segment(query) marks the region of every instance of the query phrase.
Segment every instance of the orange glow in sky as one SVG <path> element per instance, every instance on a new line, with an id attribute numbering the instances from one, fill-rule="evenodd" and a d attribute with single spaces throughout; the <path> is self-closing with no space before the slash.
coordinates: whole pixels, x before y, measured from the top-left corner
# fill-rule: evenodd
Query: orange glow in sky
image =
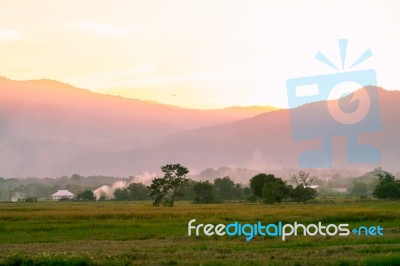
<path id="1" fill-rule="evenodd" d="M 218 108 L 235 105 L 274 105 L 280 107 L 287 107 L 285 82 L 288 78 L 333 73 L 330 69 L 314 59 L 316 52 L 321 50 L 336 62 L 340 61 L 337 44 L 339 38 L 349 38 L 348 58 L 350 62 L 369 47 L 375 55 L 357 69 L 375 68 L 378 78 L 378 84 L 388 89 L 400 89 L 400 80 L 396 77 L 400 71 L 400 2 L 386 0 L 364 1 L 360 0 L 344 1 L 282 1 L 170 0 L 147 0 L 87 1 L 67 0 L 47 1 L 43 0 L 31 1 L 0 0 L 0 75 L 19 80 L 48 78 L 68 83 L 77 87 L 134 98 L 149 100 L 191 108 Z"/>

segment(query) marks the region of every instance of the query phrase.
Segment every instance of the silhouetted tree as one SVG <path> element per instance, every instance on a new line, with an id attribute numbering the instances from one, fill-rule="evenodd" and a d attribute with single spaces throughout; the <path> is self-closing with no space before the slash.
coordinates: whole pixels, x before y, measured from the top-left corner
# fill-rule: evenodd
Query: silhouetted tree
<path id="1" fill-rule="evenodd" d="M 158 206 L 162 203 L 167 206 L 172 207 L 176 198 L 183 196 L 183 194 L 181 191 L 184 185 L 187 184 L 188 180 L 185 176 L 190 172 L 187 168 L 179 164 L 167 164 L 169 165 L 162 166 L 161 169 L 165 177 L 153 179 L 152 184 L 148 188 L 151 190 L 150 195 L 154 200 L 153 205 Z"/>

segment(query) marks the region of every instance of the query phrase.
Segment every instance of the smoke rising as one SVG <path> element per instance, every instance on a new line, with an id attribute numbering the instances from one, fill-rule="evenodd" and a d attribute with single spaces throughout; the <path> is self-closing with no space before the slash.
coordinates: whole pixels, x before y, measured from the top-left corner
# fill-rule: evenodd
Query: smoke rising
<path id="1" fill-rule="evenodd" d="M 129 180 L 125 181 L 117 181 L 111 185 L 104 185 L 94 190 L 93 192 L 96 198 L 97 199 L 98 199 L 102 196 L 104 196 L 109 199 L 115 198 L 114 197 L 114 191 L 117 189 L 122 189 L 126 188 L 132 183 L 141 183 L 145 185 L 149 185 L 151 182 L 157 175 L 155 172 L 148 172 L 146 171 L 135 176 Z"/>

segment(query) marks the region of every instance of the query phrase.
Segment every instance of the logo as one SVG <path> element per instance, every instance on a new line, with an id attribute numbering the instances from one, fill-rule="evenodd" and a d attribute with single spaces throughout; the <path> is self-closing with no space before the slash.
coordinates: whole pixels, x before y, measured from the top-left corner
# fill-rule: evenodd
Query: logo
<path id="1" fill-rule="evenodd" d="M 191 219 L 188 224 L 188 236 L 204 234 L 206 236 L 211 236 L 215 235 L 220 236 L 228 236 L 232 237 L 237 236 L 244 236 L 247 242 L 258 236 L 280 237 L 284 242 L 288 237 L 301 235 L 306 236 L 314 236 L 318 235 L 323 236 L 348 236 L 352 233 L 359 236 L 383 236 L 383 229 L 380 225 L 376 226 L 361 226 L 357 228 L 353 228 L 350 232 L 349 224 L 338 224 L 340 225 L 333 224 L 323 225 L 321 221 L 316 224 L 310 224 L 306 225 L 295 222 L 292 224 L 283 224 L 282 222 L 274 223 L 269 223 L 267 224 L 260 221 L 256 223 L 252 224 L 247 223 L 243 224 L 236 221 L 227 225 L 223 224 L 219 224 L 215 225 L 211 224 L 203 224 L 201 223 L 196 225 L 196 219 Z"/>
<path id="2" fill-rule="evenodd" d="M 372 51 L 368 49 L 345 71 L 346 64 L 347 40 L 339 39 L 339 47 L 342 65 L 340 72 L 331 74 L 296 78 L 287 80 L 286 84 L 291 120 L 292 133 L 295 140 L 300 141 L 321 139 L 321 149 L 304 151 L 300 156 L 299 161 L 300 166 L 306 168 L 325 168 L 332 167 L 333 162 L 332 153 L 332 142 L 334 137 L 345 136 L 347 140 L 347 163 L 370 163 L 379 162 L 381 157 L 380 152 L 377 148 L 366 144 L 362 144 L 357 141 L 360 134 L 379 131 L 382 127 L 380 113 L 378 93 L 376 86 L 377 82 L 375 70 L 371 69 L 352 71 L 353 68 L 372 56 Z M 318 52 L 315 58 L 321 62 L 335 69 L 339 70 L 323 53 Z M 306 105 L 311 102 L 319 102 L 312 105 Z"/>

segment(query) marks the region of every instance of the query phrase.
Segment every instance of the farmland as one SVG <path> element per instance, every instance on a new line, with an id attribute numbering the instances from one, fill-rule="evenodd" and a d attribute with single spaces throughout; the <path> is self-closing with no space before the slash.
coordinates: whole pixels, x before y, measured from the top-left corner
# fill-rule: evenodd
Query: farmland
<path id="1" fill-rule="evenodd" d="M 59 265 L 227 265 L 400 265 L 400 202 L 369 200 L 362 201 L 328 200 L 321 200 L 305 204 L 287 203 L 268 205 L 253 203 L 194 204 L 188 202 L 177 202 L 175 208 L 153 207 L 151 202 L 72 202 L 0 203 L 0 265 L 18 264 Z M 384 228 L 384 236 L 356 236 L 352 234 L 346 237 L 334 236 L 304 236 L 290 237 L 284 242 L 278 237 L 258 237 L 246 242 L 245 237 L 187 236 L 187 224 L 190 219 L 196 219 L 198 223 L 226 224 L 236 221 L 247 223 L 254 223 L 258 221 L 292 223 L 296 221 L 306 224 L 313 223 L 349 223 L 350 227 L 379 225 Z"/>

